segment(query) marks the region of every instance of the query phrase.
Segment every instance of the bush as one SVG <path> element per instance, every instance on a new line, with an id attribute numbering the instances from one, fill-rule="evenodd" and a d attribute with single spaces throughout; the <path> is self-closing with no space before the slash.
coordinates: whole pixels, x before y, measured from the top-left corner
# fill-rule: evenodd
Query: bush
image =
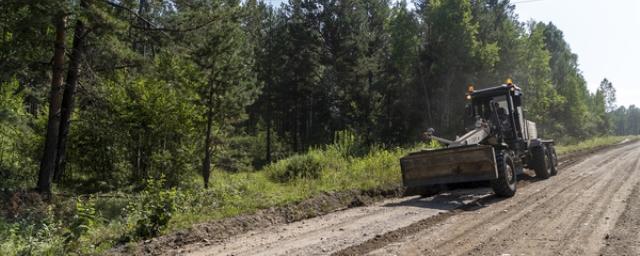
<path id="1" fill-rule="evenodd" d="M 313 179 L 320 178 L 323 167 L 322 163 L 315 155 L 310 152 L 310 153 L 302 155 L 295 155 L 287 159 L 281 161 L 271 166 L 271 172 L 270 174 L 273 179 L 280 182 L 288 182 L 298 178 Z"/>
<path id="2" fill-rule="evenodd" d="M 96 211 L 100 216 L 106 219 L 117 219 L 125 215 L 127 206 L 132 199 L 133 201 L 132 196 L 122 193 L 114 193 L 112 194 L 108 194 L 108 196 L 96 197 L 94 203 Z"/>
<path id="3" fill-rule="evenodd" d="M 340 153 L 344 157 L 351 157 L 362 156 L 366 154 L 369 148 L 365 146 L 363 141 L 361 137 L 357 136 L 353 131 L 347 130 L 339 131 L 334 134 L 334 138 L 333 143 L 327 146 L 327 150 L 334 150 Z"/>
<path id="4" fill-rule="evenodd" d="M 135 201 L 128 207 L 131 216 L 137 216 L 137 220 L 131 236 L 123 238 L 124 241 L 140 238 L 145 239 L 157 236 L 166 228 L 173 215 L 176 210 L 176 202 L 175 202 L 177 191 L 173 188 L 168 190 L 163 187 L 164 179 L 163 178 L 156 180 L 148 180 L 146 189 L 140 194 L 141 200 L 141 205 L 137 205 Z"/>
<path id="5" fill-rule="evenodd" d="M 80 238 L 90 230 L 95 227 L 96 223 L 96 211 L 95 206 L 93 202 L 94 200 L 88 200 L 84 203 L 82 199 L 78 198 L 77 197 L 75 207 L 75 213 L 72 218 L 67 231 L 64 235 L 65 239 L 65 246 L 68 250 L 72 250 L 74 251 L 79 249 L 81 245 Z"/>
<path id="6" fill-rule="evenodd" d="M 21 91 L 18 82 L 14 81 L 6 83 L 0 83 L 0 190 L 23 188 L 35 183 L 37 164 L 37 153 L 41 138 L 38 132 L 33 129 L 37 127 L 37 121 L 43 121 L 35 118 L 26 111 L 24 107 L 24 91 Z"/>
<path id="7" fill-rule="evenodd" d="M 58 206 L 50 205 L 43 201 L 37 193 L 25 192 L 16 192 L 9 195 L 1 195 L 0 202 L 0 246 L 0 255 L 64 255 L 66 243 L 62 235 L 66 229 L 64 227 L 64 220 L 55 217 Z M 67 216 L 71 214 L 61 214 L 61 216 Z"/>

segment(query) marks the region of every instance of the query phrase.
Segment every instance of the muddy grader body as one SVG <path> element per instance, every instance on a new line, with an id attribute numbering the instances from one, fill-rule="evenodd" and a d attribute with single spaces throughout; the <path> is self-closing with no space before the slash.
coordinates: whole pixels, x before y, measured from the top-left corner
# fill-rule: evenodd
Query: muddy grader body
<path id="1" fill-rule="evenodd" d="M 509 197 L 514 195 L 516 191 L 517 175 L 522 173 L 524 168 L 533 169 L 539 178 L 546 179 L 557 173 L 557 158 L 553 140 L 545 140 L 538 137 L 535 123 L 525 119 L 522 107 L 523 95 L 519 87 L 508 80 L 507 84 L 475 91 L 471 85 L 467 96 L 467 114 L 475 120 L 475 125 L 470 131 L 454 140 L 449 140 L 435 136 L 432 128 L 425 134 L 428 139 L 435 139 L 446 145 L 446 149 L 426 150 L 412 153 L 400 159 L 403 183 L 410 194 L 425 194 L 437 187 L 450 184 L 483 181 L 489 181 L 496 195 L 503 197 Z"/>

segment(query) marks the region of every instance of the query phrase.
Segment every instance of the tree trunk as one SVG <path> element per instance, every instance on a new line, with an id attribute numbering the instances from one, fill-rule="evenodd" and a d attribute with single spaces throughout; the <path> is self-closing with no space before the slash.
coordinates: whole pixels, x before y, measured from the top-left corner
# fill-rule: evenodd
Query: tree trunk
<path id="1" fill-rule="evenodd" d="M 266 127 L 266 153 L 265 160 L 266 158 L 266 163 L 271 163 L 272 159 L 271 138 L 271 125 L 272 127 L 271 120 L 271 114 L 269 113 L 267 114 Z"/>
<path id="2" fill-rule="evenodd" d="M 212 139 L 211 137 L 213 117 L 213 88 L 210 88 L 208 100 L 207 118 L 205 140 L 205 153 L 203 161 L 202 172 L 203 180 L 205 189 L 208 188 L 210 175 L 211 163 L 211 149 Z"/>
<path id="3" fill-rule="evenodd" d="M 66 17 L 61 14 L 55 16 L 53 22 L 56 30 L 56 34 L 54 44 L 54 52 L 52 70 L 52 79 L 50 97 L 47 131 L 45 140 L 44 151 L 38 176 L 37 189 L 39 193 L 50 195 L 51 191 L 51 184 L 55 167 L 57 151 L 57 147 L 60 124 L 60 112 L 63 88 L 64 57 L 65 51 L 65 33 Z"/>
<path id="4" fill-rule="evenodd" d="M 433 126 L 432 110 L 430 97 L 431 95 L 424 80 L 424 75 L 423 70 L 421 64 L 417 64 L 418 71 L 418 75 L 420 79 L 420 83 L 422 87 L 424 100 L 425 101 L 424 103 L 427 109 L 426 114 L 426 119 L 428 126 Z M 427 128 L 429 127 L 424 127 Z"/>
<path id="5" fill-rule="evenodd" d="M 133 41 L 133 49 L 138 52 L 142 54 L 143 57 L 147 57 L 146 41 L 146 37 L 147 29 L 149 28 L 149 24 L 141 17 L 144 17 L 146 13 L 149 9 L 148 2 L 145 0 L 140 0 L 139 3 L 137 23 L 138 27 L 145 28 L 139 33 L 142 33 L 142 36 L 138 35 L 136 37 Z"/>
<path id="6" fill-rule="evenodd" d="M 84 49 L 85 25 L 80 17 L 76 22 L 76 23 L 70 60 L 66 84 L 63 95 L 61 110 L 60 128 L 59 133 L 57 153 L 57 157 L 54 175 L 54 181 L 58 183 L 61 180 L 65 170 L 66 162 L 65 153 L 71 118 L 74 106 L 74 96 L 77 85 L 78 84 L 81 61 Z M 81 1 L 79 5 L 83 8 L 87 7 L 86 1 Z"/>

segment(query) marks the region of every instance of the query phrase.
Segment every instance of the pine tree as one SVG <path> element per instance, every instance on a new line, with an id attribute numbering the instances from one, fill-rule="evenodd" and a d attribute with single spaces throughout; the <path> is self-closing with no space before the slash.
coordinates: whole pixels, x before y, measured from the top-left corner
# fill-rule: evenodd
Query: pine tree
<path id="1" fill-rule="evenodd" d="M 63 92 L 63 80 L 65 57 L 65 42 L 67 18 L 63 11 L 59 11 L 52 19 L 55 29 L 55 35 L 52 72 L 51 88 L 49 100 L 49 112 L 47 125 L 47 129 L 44 146 L 44 152 L 42 158 L 37 184 L 37 190 L 43 194 L 51 194 L 51 185 L 55 169 L 57 154 L 60 124 L 60 115 Z"/>
<path id="2" fill-rule="evenodd" d="M 425 110 L 420 108 L 422 101 L 417 95 L 421 95 L 422 90 L 417 82 L 418 64 L 418 54 L 420 47 L 420 24 L 415 14 L 408 9 L 406 1 L 400 1 L 392 8 L 389 23 L 388 30 L 390 40 L 388 53 L 385 54 L 385 61 L 383 61 L 383 71 L 384 79 L 381 93 L 383 97 L 383 108 L 379 124 L 381 132 L 382 141 L 388 144 L 399 144 L 411 141 L 418 137 L 421 131 L 414 124 L 419 123 Z"/>
<path id="3" fill-rule="evenodd" d="M 211 3 L 206 0 L 190 6 L 191 10 L 182 10 L 188 15 L 195 11 L 195 15 L 205 15 L 210 12 L 218 14 L 221 18 L 210 24 L 202 31 L 193 32 L 188 34 L 189 48 L 194 50 L 189 54 L 200 70 L 198 84 L 199 100 L 202 111 L 204 152 L 202 167 L 202 175 L 205 188 L 208 187 L 212 161 L 213 150 L 217 136 L 223 136 L 236 123 L 242 120 L 245 108 L 255 100 L 260 87 L 255 79 L 255 75 L 252 71 L 253 65 L 253 52 L 250 44 L 248 44 L 246 32 L 242 28 L 241 23 L 243 14 L 238 1 L 232 1 Z"/>

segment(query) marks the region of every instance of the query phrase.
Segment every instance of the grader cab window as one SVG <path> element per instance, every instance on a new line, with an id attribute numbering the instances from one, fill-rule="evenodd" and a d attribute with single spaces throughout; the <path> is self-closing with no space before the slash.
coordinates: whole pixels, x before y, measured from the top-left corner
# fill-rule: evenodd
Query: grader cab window
<path id="1" fill-rule="evenodd" d="M 490 120 L 492 115 L 493 110 L 491 106 L 495 108 L 496 113 L 500 115 L 509 115 L 510 111 L 509 110 L 509 105 L 507 101 L 507 96 L 499 96 L 497 97 L 490 97 L 486 98 L 478 99 L 474 102 L 474 112 L 475 116 L 479 116 L 486 120 Z"/>

